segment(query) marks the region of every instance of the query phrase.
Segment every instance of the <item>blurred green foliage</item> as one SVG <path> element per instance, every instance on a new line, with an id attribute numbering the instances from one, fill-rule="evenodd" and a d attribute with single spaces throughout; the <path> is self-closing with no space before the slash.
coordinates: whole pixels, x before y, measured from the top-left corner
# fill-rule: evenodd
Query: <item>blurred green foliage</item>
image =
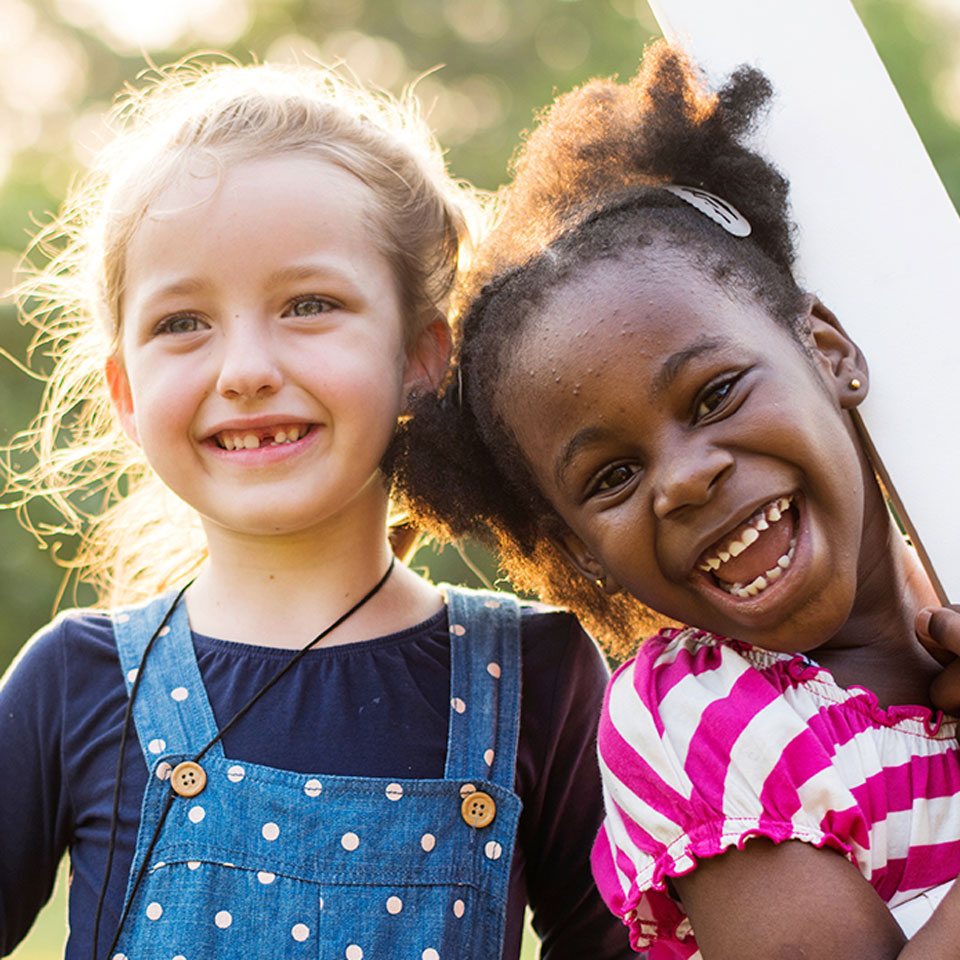
<path id="1" fill-rule="evenodd" d="M 456 174 L 490 189 L 504 181 L 510 155 L 533 116 L 553 95 L 597 74 L 629 75 L 657 26 L 644 0 L 211 0 L 32 0 L 0 0 L 0 284 L 8 287 L 14 265 L 36 224 L 58 207 L 71 178 L 105 136 L 100 117 L 115 93 L 150 63 L 170 63 L 194 48 L 220 48 L 240 60 L 339 59 L 359 77 L 395 91 L 420 77 L 418 89 Z M 960 202 L 960 17 L 950 0 L 858 0 L 856 4 L 955 203 Z M 0 667 L 6 664 L 26 638 L 51 616 L 63 576 L 50 557 L 7 511 L 0 514 Z M 27 425 L 37 406 L 42 386 L 0 356 L 0 444 Z M 0 347 L 22 361 L 28 340 L 8 302 L 0 307 Z M 450 549 L 439 559 L 422 552 L 417 562 L 428 563 L 435 578 L 472 579 Z M 90 602 L 90 594 L 69 592 L 60 605 Z M 479 557 L 488 578 L 496 573 L 492 559 Z"/>
<path id="2" fill-rule="evenodd" d="M 417 88 L 456 174 L 489 189 L 504 181 L 510 155 L 533 114 L 556 94 L 597 74 L 632 74 L 644 45 L 658 30 L 643 0 L 163 0 L 0 0 L 0 286 L 8 288 L 15 264 L 36 224 L 57 208 L 71 179 L 105 135 L 99 117 L 116 92 L 151 62 L 164 64 L 198 48 L 223 50 L 240 60 L 342 60 L 359 78 L 395 91 L 421 77 Z M 954 0 L 856 0 L 856 5 L 955 204 L 960 205 L 960 13 Z M 0 670 L 26 639 L 51 616 L 63 577 L 59 569 L 9 511 L 0 513 Z M 31 421 L 43 387 L 0 356 L 0 444 Z M 55 955 L 62 941 L 63 877 L 52 915 L 16 954 L 24 960 Z M 451 548 L 420 552 L 415 565 L 428 567 L 434 578 L 479 584 L 479 578 Z M 13 307 L 0 304 L 0 347 L 21 361 L 29 338 L 16 321 Z M 473 546 L 466 553 L 487 579 L 495 577 L 494 559 Z M 64 598 L 61 606 L 91 601 L 84 590 Z M 524 956 L 532 958 L 536 947 L 528 937 Z M 811 50 L 811 69 L 826 69 Z"/>

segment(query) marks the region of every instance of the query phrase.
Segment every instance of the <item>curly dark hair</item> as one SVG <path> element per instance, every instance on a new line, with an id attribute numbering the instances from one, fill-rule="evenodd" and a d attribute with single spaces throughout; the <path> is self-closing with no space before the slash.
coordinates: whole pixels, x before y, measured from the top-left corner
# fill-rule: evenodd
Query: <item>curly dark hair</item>
<path id="1" fill-rule="evenodd" d="M 804 298 L 793 277 L 794 252 L 785 178 L 744 142 L 773 92 L 767 79 L 756 70 L 741 66 L 718 92 L 710 93 L 695 66 L 678 50 L 661 40 L 646 50 L 639 73 L 627 84 L 599 78 L 559 98 L 543 113 L 513 162 L 514 177 L 498 199 L 498 222 L 479 247 L 469 272 L 460 279 L 453 305 L 458 339 L 455 362 L 440 394 L 418 399 L 387 460 L 397 493 L 419 523 L 441 540 L 472 536 L 497 547 L 505 570 L 517 586 L 573 609 L 614 655 L 623 656 L 655 619 L 638 601 L 626 595 L 610 596 L 575 572 L 556 542 L 565 525 L 537 486 L 531 470 L 497 407 L 505 377 L 529 318 L 549 293 L 599 260 L 643 248 L 676 250 L 716 281 L 756 298 L 797 337 Z M 735 237 L 662 186 L 671 184 L 698 187 L 723 197 L 743 213 L 753 229 L 748 238 Z"/>

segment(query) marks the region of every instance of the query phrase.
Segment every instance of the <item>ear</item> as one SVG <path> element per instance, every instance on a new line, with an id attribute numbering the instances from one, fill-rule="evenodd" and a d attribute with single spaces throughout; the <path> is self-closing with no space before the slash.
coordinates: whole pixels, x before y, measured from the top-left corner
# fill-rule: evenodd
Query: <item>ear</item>
<path id="1" fill-rule="evenodd" d="M 603 565 L 589 550 L 584 542 L 571 530 L 551 538 L 564 555 L 569 563 L 583 576 L 595 584 L 598 589 L 610 596 L 620 592 L 621 588 L 607 573 Z"/>
<path id="2" fill-rule="evenodd" d="M 438 314 L 437 318 L 425 327 L 418 335 L 417 339 L 408 352 L 406 369 L 403 382 L 404 396 L 418 393 L 437 390 L 448 368 L 452 346 L 452 339 L 450 329 L 443 317 Z"/>
<path id="3" fill-rule="evenodd" d="M 121 362 L 116 355 L 112 355 L 106 362 L 104 371 L 112 403 L 123 430 L 130 440 L 139 445 L 139 441 L 134 410 L 133 398 L 127 375 Z"/>
<path id="4" fill-rule="evenodd" d="M 806 319 L 809 344 L 837 398 L 842 410 L 858 407 L 868 392 L 869 374 L 866 360 L 857 346 L 847 334 L 834 314 L 815 297 L 809 295 L 807 301 Z"/>

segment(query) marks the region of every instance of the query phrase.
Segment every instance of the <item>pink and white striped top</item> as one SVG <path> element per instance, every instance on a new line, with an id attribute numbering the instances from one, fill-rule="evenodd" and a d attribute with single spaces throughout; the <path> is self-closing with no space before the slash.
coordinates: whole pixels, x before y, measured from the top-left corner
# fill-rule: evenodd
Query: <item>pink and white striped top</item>
<path id="1" fill-rule="evenodd" d="M 778 842 L 792 838 L 836 849 L 847 856 L 891 907 L 960 874 L 960 751 L 956 740 L 957 722 L 918 706 L 879 707 L 874 693 L 860 687 L 840 688 L 829 673 L 801 655 L 772 653 L 690 628 L 664 631 L 644 643 L 636 657 L 617 670 L 608 690 L 598 737 L 607 815 L 593 851 L 593 871 L 607 905 L 628 924 L 634 949 L 651 949 L 650 958 L 698 956 L 694 934 L 681 906 L 666 892 L 666 878 L 690 872 L 699 858 L 713 856 L 756 835 Z"/>

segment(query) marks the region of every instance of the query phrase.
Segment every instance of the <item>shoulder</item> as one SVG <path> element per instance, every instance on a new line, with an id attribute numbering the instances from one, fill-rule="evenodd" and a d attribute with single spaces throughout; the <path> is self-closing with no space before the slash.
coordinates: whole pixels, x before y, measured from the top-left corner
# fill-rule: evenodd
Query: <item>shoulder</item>
<path id="1" fill-rule="evenodd" d="M 88 609 L 73 609 L 62 612 L 52 621 L 36 632 L 23 646 L 8 669 L 5 681 L 13 676 L 49 675 L 50 670 L 60 671 L 67 663 L 71 668 L 95 661 L 116 661 L 117 657 L 110 615 L 104 611 Z"/>
<path id="2" fill-rule="evenodd" d="M 631 737 L 653 736 L 658 739 L 701 726 L 705 715 L 723 716 L 724 723 L 747 727 L 756 714 L 769 706 L 793 682 L 789 668 L 793 657 L 767 653 L 692 628 L 664 630 L 644 642 L 636 656 L 617 670 L 610 685 L 604 708 L 604 724 Z"/>

